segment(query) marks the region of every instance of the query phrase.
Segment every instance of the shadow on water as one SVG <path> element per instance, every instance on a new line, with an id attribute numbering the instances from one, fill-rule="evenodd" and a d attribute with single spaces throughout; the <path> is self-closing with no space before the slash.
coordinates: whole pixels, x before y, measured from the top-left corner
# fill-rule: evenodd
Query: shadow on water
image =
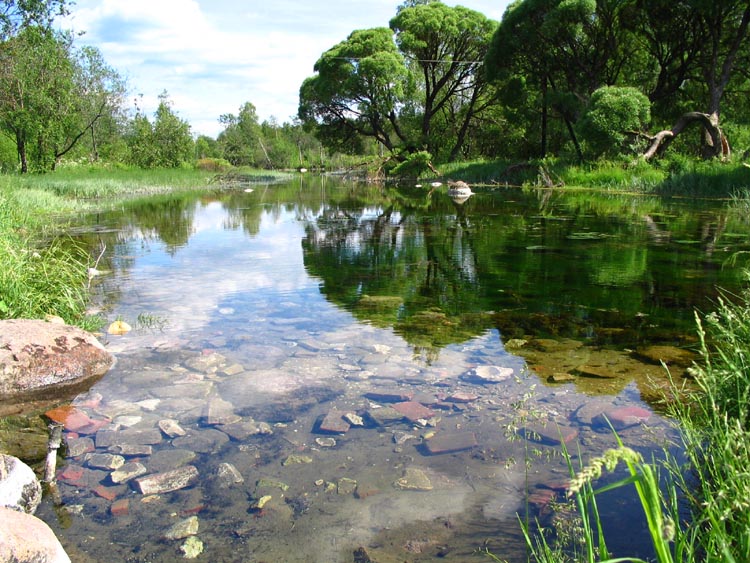
<path id="1" fill-rule="evenodd" d="M 583 460 L 615 444 L 604 420 L 614 420 L 625 443 L 648 454 L 675 438 L 675 429 L 647 405 L 667 379 L 659 361 L 666 361 L 678 379 L 692 358 L 693 309 L 709 310 L 718 285 L 731 290 L 742 282 L 735 270 L 721 267 L 730 254 L 748 249 L 748 226 L 727 207 L 644 198 L 550 191 L 494 190 L 457 202 L 443 192 L 355 185 L 302 176 L 291 183 L 150 199 L 92 219 L 74 232 L 93 249 L 105 249 L 95 283 L 102 314 L 127 320 L 150 319 L 126 335 L 104 337 L 119 361 L 110 374 L 72 402 L 80 417 L 67 427 L 68 452 L 60 474 L 61 506 L 42 508 L 75 560 L 172 561 L 199 551 L 210 561 L 465 561 L 486 547 L 509 561 L 527 560 L 516 514 L 545 522 L 560 517 L 551 507 L 564 496 L 567 471 L 559 440 L 580 445 Z M 604 522 L 619 529 L 610 546 L 617 555 L 649 557 L 643 522 L 621 514 L 635 512 L 634 499 L 620 492 L 603 506 Z M 142 494 L 139 478 L 192 466 L 200 476 L 181 488 Z"/>

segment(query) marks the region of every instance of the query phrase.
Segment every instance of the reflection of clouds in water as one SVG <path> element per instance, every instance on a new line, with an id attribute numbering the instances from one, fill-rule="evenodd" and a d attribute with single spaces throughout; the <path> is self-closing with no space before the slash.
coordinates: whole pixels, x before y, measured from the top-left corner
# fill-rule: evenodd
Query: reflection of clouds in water
<path id="1" fill-rule="evenodd" d="M 224 301 L 233 294 L 255 293 L 260 300 L 266 293 L 266 300 L 275 301 L 280 297 L 317 288 L 317 281 L 309 277 L 304 268 L 300 243 L 301 229 L 294 219 L 293 214 L 273 215 L 266 213 L 261 218 L 262 227 L 259 235 L 252 237 L 240 229 L 226 229 L 227 211 L 218 204 L 210 204 L 195 211 L 194 232 L 187 244 L 172 256 L 165 252 L 164 247 L 151 245 L 148 251 L 133 260 L 126 285 L 122 289 L 122 298 L 115 314 L 134 319 L 143 312 L 163 318 L 168 322 L 165 332 L 198 330 L 213 319 Z"/>

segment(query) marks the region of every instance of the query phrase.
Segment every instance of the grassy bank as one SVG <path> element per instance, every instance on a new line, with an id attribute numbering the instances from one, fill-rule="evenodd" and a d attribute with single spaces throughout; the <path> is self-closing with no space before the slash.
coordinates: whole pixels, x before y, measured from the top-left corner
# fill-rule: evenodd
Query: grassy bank
<path id="1" fill-rule="evenodd" d="M 89 328 L 95 327 L 99 320 L 86 317 L 88 269 L 96 259 L 71 239 L 61 235 L 72 216 L 105 207 L 122 198 L 142 196 L 198 187 L 208 187 L 213 173 L 186 169 L 150 171 L 121 169 L 78 168 L 71 170 L 63 169 L 48 175 L 0 176 L 0 319 L 21 318 L 43 318 L 48 315 L 60 315 L 66 322 Z"/>
<path id="2" fill-rule="evenodd" d="M 454 180 L 462 180 L 472 184 L 490 186 L 580 187 L 673 196 L 704 197 L 727 197 L 739 190 L 746 189 L 750 184 L 750 169 L 739 161 L 724 162 L 716 161 L 705 161 L 674 155 L 669 158 L 652 162 L 639 160 L 623 161 L 601 161 L 580 165 L 549 159 L 525 163 L 515 163 L 502 160 L 453 163 L 439 166 L 442 177 Z"/>

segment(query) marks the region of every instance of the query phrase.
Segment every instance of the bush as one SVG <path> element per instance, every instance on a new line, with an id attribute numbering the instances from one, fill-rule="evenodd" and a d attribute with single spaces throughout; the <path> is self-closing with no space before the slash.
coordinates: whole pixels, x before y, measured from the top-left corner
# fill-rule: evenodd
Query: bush
<path id="1" fill-rule="evenodd" d="M 650 103 L 647 97 L 636 88 L 628 87 L 604 86 L 593 93 L 588 106 L 578 126 L 580 134 L 595 157 L 618 154 L 625 148 L 624 143 L 629 136 L 642 130 L 650 120 Z"/>

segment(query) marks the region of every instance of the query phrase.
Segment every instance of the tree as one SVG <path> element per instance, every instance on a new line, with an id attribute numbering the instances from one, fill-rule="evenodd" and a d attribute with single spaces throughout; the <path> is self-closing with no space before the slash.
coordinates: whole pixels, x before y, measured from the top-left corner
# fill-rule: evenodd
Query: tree
<path id="1" fill-rule="evenodd" d="M 64 135 L 64 124 L 60 118 L 74 102 L 73 90 L 74 70 L 69 55 L 70 39 L 37 27 L 27 27 L 18 34 L 0 45 L 0 125 L 3 131 L 15 139 L 22 173 L 28 172 L 30 164 L 37 169 L 47 169 L 54 164 L 54 147 Z"/>
<path id="2" fill-rule="evenodd" d="M 27 27 L 38 27 L 49 29 L 55 17 L 69 14 L 67 0 L 1 0 L 0 5 L 0 41 L 5 41 Z"/>
<path id="3" fill-rule="evenodd" d="M 438 158 L 447 139 L 448 160 L 455 160 L 459 155 L 472 121 L 492 103 L 492 99 L 484 96 L 487 86 L 483 69 L 483 64 L 496 23 L 477 12 L 460 6 L 450 7 L 437 1 L 427 2 L 411 2 L 399 8 L 398 14 L 389 23 L 396 36 L 396 43 L 411 69 L 418 74 L 417 86 L 418 98 L 417 112 L 421 115 L 418 148 L 426 150 Z M 438 123 L 442 126 L 439 132 L 432 134 Z"/>
<path id="4" fill-rule="evenodd" d="M 138 111 L 131 123 L 127 141 L 130 151 L 130 162 L 140 167 L 147 168 L 175 168 L 192 159 L 194 150 L 194 145 L 188 123 L 177 116 L 172 109 L 172 105 L 167 92 L 163 91 L 159 97 L 160 103 L 154 115 L 153 125 L 144 114 Z"/>
<path id="5" fill-rule="evenodd" d="M 262 143 L 260 127 L 255 106 L 251 102 L 247 102 L 240 107 L 239 115 L 225 114 L 218 118 L 224 129 L 217 138 L 218 143 L 222 150 L 223 157 L 232 164 L 236 166 L 254 166 L 258 161 L 265 162 L 258 158 L 256 153 L 260 151 Z"/>
<path id="6" fill-rule="evenodd" d="M 548 149 L 550 109 L 556 113 L 562 121 L 579 159 L 583 157 L 574 126 L 590 95 L 601 86 L 618 84 L 636 47 L 629 40 L 629 32 L 622 24 L 628 3 L 621 0 L 518 0 L 508 7 L 493 37 L 486 59 L 486 71 L 490 80 L 513 84 L 512 78 L 521 78 L 538 93 L 532 98 L 538 103 L 540 119 L 540 152 L 543 157 Z"/>
<path id="7" fill-rule="evenodd" d="M 315 123 L 318 136 L 325 145 L 340 152 L 351 153 L 361 148 L 361 137 L 373 137 L 390 151 L 395 152 L 397 145 L 407 139 L 399 124 L 398 112 L 405 100 L 407 73 L 403 58 L 393 41 L 391 30 L 386 27 L 353 31 L 347 39 L 328 50 L 319 58 L 314 67 L 316 75 L 305 80 L 300 90 L 299 118 L 310 126 Z"/>
<path id="8" fill-rule="evenodd" d="M 665 76 L 655 93 L 660 94 L 682 88 L 686 81 L 693 81 L 698 87 L 698 99 L 692 98 L 691 103 L 705 108 L 705 112 L 689 111 L 680 115 L 671 129 L 661 131 L 652 137 L 652 143 L 644 154 L 646 159 L 663 152 L 673 139 L 693 123 L 698 123 L 704 132 L 704 157 L 730 156 L 730 144 L 721 128 L 721 104 L 728 86 L 739 70 L 746 68 L 750 60 L 748 45 L 748 31 L 750 24 L 750 3 L 745 0 L 727 0 L 720 2 L 705 0 L 681 0 L 673 4 L 669 9 L 683 15 L 683 20 L 690 23 L 689 27 L 682 29 L 676 34 L 663 30 L 660 23 L 649 16 L 644 17 L 649 25 L 645 27 L 650 51 L 660 63 L 660 76 Z M 664 52 L 676 53 L 672 58 L 657 57 Z M 691 41 L 683 42 L 681 35 L 689 37 Z"/>

